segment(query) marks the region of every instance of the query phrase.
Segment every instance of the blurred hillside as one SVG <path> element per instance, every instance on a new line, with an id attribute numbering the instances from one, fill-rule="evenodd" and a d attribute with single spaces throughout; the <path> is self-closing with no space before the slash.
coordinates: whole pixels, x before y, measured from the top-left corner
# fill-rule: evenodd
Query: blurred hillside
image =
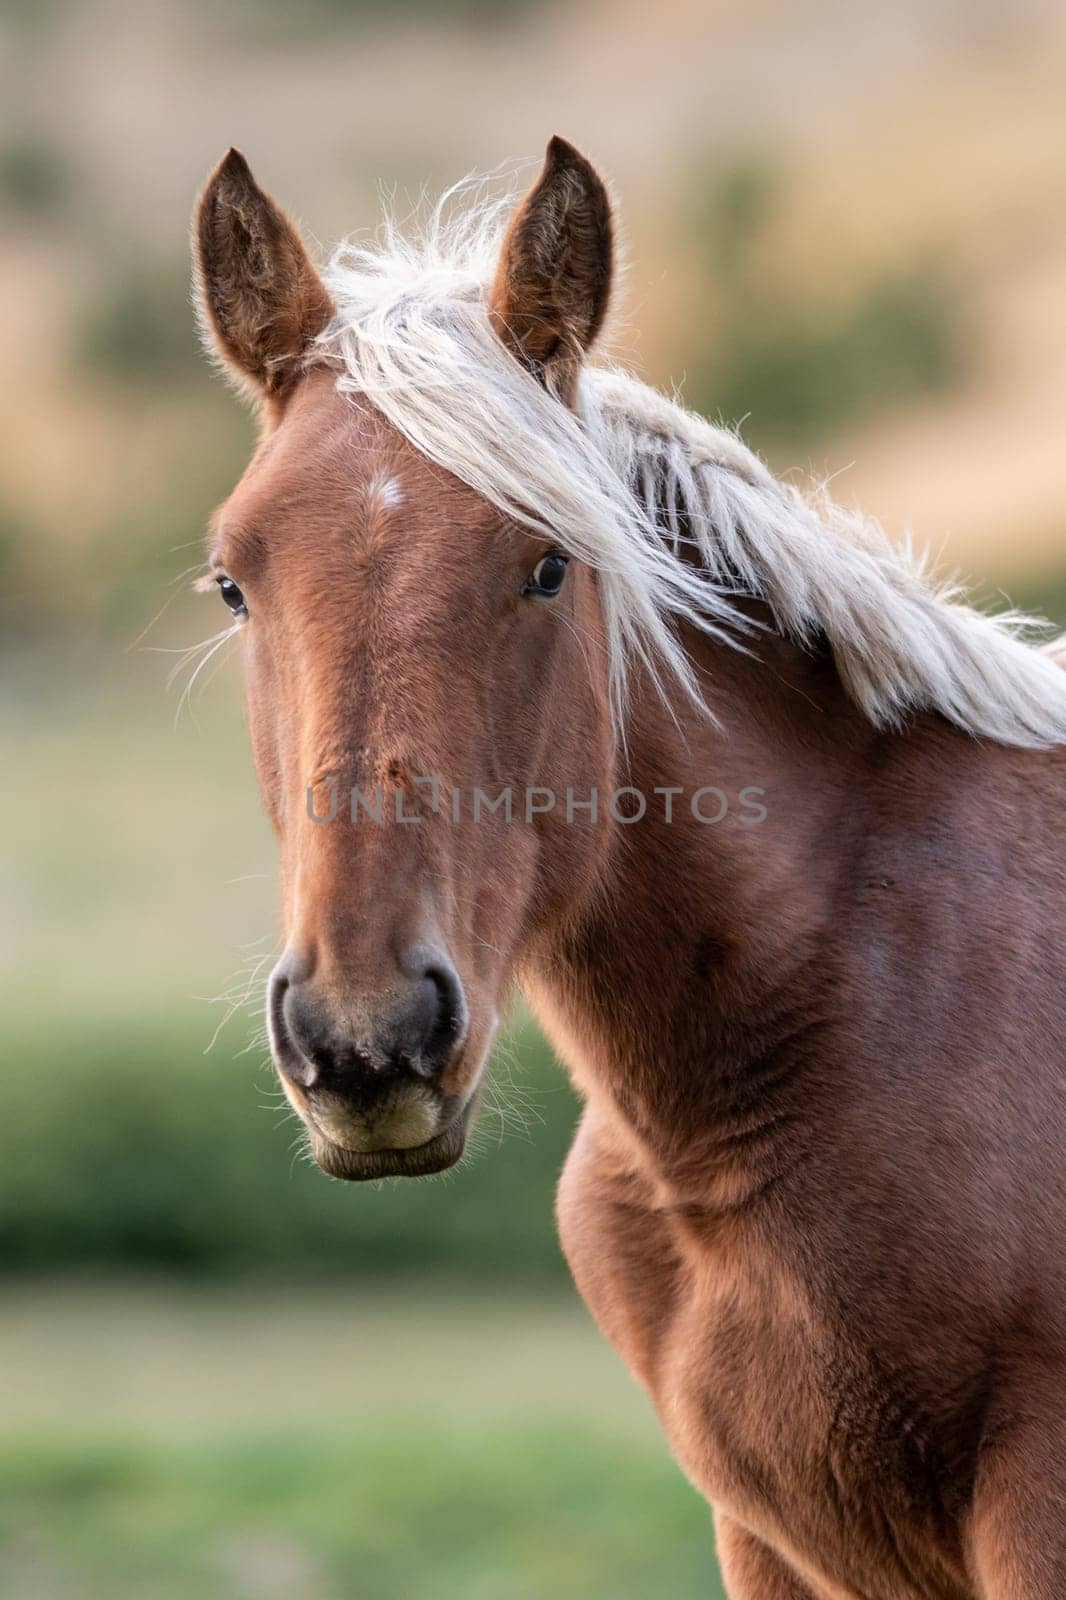
<path id="1" fill-rule="evenodd" d="M 994 586 L 1042 576 L 1066 562 L 1060 537 L 1066 496 L 1066 149 L 1060 136 L 1066 17 L 1054 4 L 932 3 L 734 7 L 676 0 L 657 6 L 430 0 L 400 8 L 371 4 L 148 4 L 8 4 L 0 24 L 0 88 L 7 111 L 0 149 L 0 328 L 8 377 L 0 402 L 0 542 L 8 580 L 22 595 L 9 625 L 21 631 L 62 611 L 74 626 L 146 620 L 149 605 L 245 459 L 250 425 L 199 361 L 187 305 L 186 224 L 197 188 L 223 148 L 238 142 L 266 182 L 322 242 L 376 224 L 383 188 L 401 208 L 466 172 L 537 157 L 555 127 L 582 145 L 611 176 L 624 211 L 630 269 L 614 347 L 658 382 L 680 383 L 691 403 L 735 422 L 780 468 L 844 474 L 836 487 L 899 532 L 908 523 L 961 569 Z"/>

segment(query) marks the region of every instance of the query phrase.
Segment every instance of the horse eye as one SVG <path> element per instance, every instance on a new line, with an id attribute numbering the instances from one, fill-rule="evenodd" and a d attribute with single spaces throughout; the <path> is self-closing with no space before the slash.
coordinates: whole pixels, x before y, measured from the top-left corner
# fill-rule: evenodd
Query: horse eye
<path id="1" fill-rule="evenodd" d="M 237 585 L 227 575 L 221 575 L 216 579 L 219 591 L 225 603 L 235 618 L 244 620 L 248 615 L 248 609 L 243 594 Z"/>
<path id="2" fill-rule="evenodd" d="M 561 589 L 565 576 L 568 557 L 558 552 L 553 552 L 541 558 L 523 588 L 523 594 L 537 598 L 550 598 L 556 596 Z"/>

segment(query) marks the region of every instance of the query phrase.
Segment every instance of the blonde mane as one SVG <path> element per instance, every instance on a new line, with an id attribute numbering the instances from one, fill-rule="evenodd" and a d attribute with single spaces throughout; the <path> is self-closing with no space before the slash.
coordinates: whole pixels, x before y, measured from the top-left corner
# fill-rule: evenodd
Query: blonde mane
<path id="1" fill-rule="evenodd" d="M 547 537 L 600 573 L 616 719 L 624 730 L 627 678 L 638 661 L 666 695 L 671 682 L 703 703 L 676 628 L 681 621 L 730 643 L 752 646 L 753 626 L 737 606 L 738 593 L 754 593 L 765 599 L 777 628 L 801 644 L 824 634 L 849 694 L 875 725 L 899 728 L 913 711 L 938 711 L 968 733 L 1009 745 L 1043 747 L 1066 742 L 1066 672 L 1022 635 L 1042 625 L 1014 612 L 990 617 L 963 603 L 956 588 L 934 582 L 922 558 L 893 545 L 876 523 L 778 480 L 742 441 L 613 366 L 589 364 L 582 372 L 576 414 L 551 397 L 502 345 L 490 324 L 486 305 L 511 200 L 485 202 L 463 184 L 443 197 L 418 240 L 406 239 L 391 221 L 377 244 L 342 244 L 325 275 L 337 314 L 316 345 L 315 358 L 338 366 L 338 388 L 364 396 L 425 455 L 472 487 L 510 518 Z"/>

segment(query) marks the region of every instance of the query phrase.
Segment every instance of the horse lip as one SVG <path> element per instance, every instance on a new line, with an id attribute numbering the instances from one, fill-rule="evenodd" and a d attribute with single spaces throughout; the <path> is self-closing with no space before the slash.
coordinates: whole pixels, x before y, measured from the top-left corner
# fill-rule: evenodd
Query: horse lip
<path id="1" fill-rule="evenodd" d="M 420 1146 L 363 1152 L 352 1151 L 329 1140 L 313 1125 L 309 1126 L 311 1151 L 317 1164 L 329 1176 L 347 1181 L 369 1181 L 386 1177 L 415 1177 L 426 1176 L 448 1169 L 459 1160 L 464 1151 L 468 1127 L 477 1094 L 473 1093 L 446 1129 Z"/>

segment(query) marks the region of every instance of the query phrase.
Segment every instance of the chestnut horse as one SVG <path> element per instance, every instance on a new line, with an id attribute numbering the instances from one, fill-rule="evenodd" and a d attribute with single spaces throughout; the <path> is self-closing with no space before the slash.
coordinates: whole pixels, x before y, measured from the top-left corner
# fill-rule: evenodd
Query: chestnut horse
<path id="1" fill-rule="evenodd" d="M 460 1157 L 506 990 L 516 977 L 570 1071 L 586 1108 L 559 1187 L 558 1226 L 575 1279 L 601 1328 L 651 1394 L 680 1466 L 713 1504 L 726 1588 L 738 1600 L 1061 1600 L 1066 1596 L 1066 1000 L 1057 948 L 1066 917 L 1066 831 L 1062 799 L 1066 675 L 1009 620 L 980 616 L 861 519 L 779 483 L 739 440 L 587 354 L 605 322 L 612 282 L 612 217 L 605 186 L 581 155 L 556 138 L 539 179 L 513 215 L 454 194 L 422 239 L 343 247 L 320 277 L 292 225 L 231 151 L 204 191 L 195 227 L 200 300 L 210 344 L 261 407 L 262 438 L 243 480 L 212 522 L 209 569 L 242 635 L 251 736 L 261 789 L 280 841 L 286 950 L 269 982 L 268 1024 L 278 1073 L 322 1169 L 350 1180 L 436 1172 Z"/>

